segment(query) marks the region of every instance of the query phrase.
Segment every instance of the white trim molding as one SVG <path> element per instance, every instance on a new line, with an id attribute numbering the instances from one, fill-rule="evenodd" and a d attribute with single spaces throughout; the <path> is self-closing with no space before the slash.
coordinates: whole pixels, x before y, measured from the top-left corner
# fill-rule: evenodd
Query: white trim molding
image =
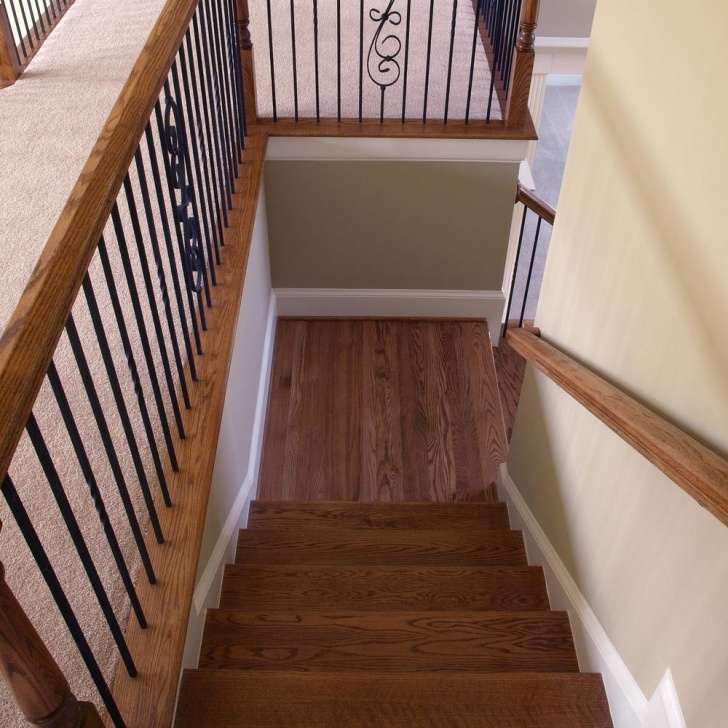
<path id="1" fill-rule="evenodd" d="M 527 142 L 519 140 L 439 139 L 332 137 L 274 137 L 269 138 L 266 160 L 363 161 L 449 161 L 472 162 L 517 162 L 525 158 Z"/>
<path id="2" fill-rule="evenodd" d="M 543 566 L 552 609 L 569 611 L 580 668 L 584 671 L 602 673 L 604 683 L 615 728 L 686 728 L 672 677 L 669 668 L 649 702 L 644 694 L 581 591 L 520 493 L 510 476 L 506 464 L 501 464 L 497 488 L 500 496 L 507 504 L 512 527 L 523 531 L 530 564 Z"/>
<path id="3" fill-rule="evenodd" d="M 503 291 L 402 290 L 398 289 L 340 289 L 276 288 L 275 292 L 278 316 L 327 317 L 457 318 L 470 318 L 487 319 L 490 323 L 492 345 L 497 345 L 505 301 Z"/>
<path id="4" fill-rule="evenodd" d="M 590 39 L 584 38 L 537 37 L 535 43 L 535 53 L 534 74 L 579 76 L 583 74 Z"/>

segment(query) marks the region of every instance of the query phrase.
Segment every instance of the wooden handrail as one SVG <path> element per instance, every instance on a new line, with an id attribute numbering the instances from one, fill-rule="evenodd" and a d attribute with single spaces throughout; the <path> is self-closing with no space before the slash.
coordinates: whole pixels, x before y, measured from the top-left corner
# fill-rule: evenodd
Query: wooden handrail
<path id="1" fill-rule="evenodd" d="M 540 0 L 524 0 L 521 14 L 519 35 L 517 40 L 509 86 L 506 114 L 506 123 L 508 127 L 520 128 L 526 124 L 529 115 L 528 106 L 535 56 L 534 46 L 535 40 L 534 32 L 537 25 Z"/>
<path id="2" fill-rule="evenodd" d="M 509 329 L 506 340 L 514 350 L 530 362 L 579 402 L 723 523 L 728 525 L 728 462 L 684 432 L 548 343 L 522 329 Z"/>
<path id="3" fill-rule="evenodd" d="M 49 728 L 102 728 L 103 724 L 96 708 L 92 703 L 79 702 L 71 691 L 63 674 L 5 581 L 4 565 L 0 561 L 0 672 L 23 714 L 30 724 Z"/>
<path id="4" fill-rule="evenodd" d="M 533 191 L 525 187 L 520 182 L 518 182 L 516 201 L 521 203 L 537 214 L 547 222 L 553 225 L 555 219 L 556 211 L 549 203 L 544 200 Z"/>
<path id="5" fill-rule="evenodd" d="M 168 0 L 127 80 L 71 193 L 0 341 L 0 480 L 6 473 L 66 322 L 138 143 L 199 0 Z"/>

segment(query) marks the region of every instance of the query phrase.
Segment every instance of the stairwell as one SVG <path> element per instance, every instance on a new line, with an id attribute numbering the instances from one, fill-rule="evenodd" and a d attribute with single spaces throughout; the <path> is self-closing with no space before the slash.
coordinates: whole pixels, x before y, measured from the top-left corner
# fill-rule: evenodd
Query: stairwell
<path id="1" fill-rule="evenodd" d="M 278 726 L 445 726 L 517 728 L 605 728 L 612 725 L 600 675 L 580 674 L 567 613 L 550 611 L 542 568 L 528 566 L 521 532 L 510 530 L 505 504 L 485 502 L 425 503 L 253 502 L 248 529 L 240 532 L 235 564 L 226 568 L 219 610 L 209 610 L 198 669 L 184 672 L 177 713 L 176 727 L 208 726 L 260 728 Z"/>

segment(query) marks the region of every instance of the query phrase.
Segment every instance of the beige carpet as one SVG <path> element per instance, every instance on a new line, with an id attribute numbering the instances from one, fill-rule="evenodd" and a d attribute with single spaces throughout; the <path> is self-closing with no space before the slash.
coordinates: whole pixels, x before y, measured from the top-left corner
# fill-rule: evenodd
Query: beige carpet
<path id="1" fill-rule="evenodd" d="M 449 111 L 449 119 L 465 118 L 475 16 L 472 0 L 435 0 L 428 96 L 428 118 L 443 119 L 446 95 L 453 9 L 456 13 Z M 341 35 L 342 117 L 357 118 L 359 111 L 360 25 L 360 3 L 353 0 L 341 0 Z M 411 9 L 406 111 L 407 118 L 422 118 L 424 104 L 430 3 L 425 0 L 412 0 Z M 271 7 L 277 110 L 280 117 L 294 116 L 290 0 L 271 0 Z M 336 0 L 318 0 L 320 113 L 323 118 L 335 118 L 337 114 L 337 67 Z M 294 3 L 295 15 L 299 108 L 300 117 L 315 117 L 315 70 L 313 2 Z M 250 0 L 250 28 L 254 49 L 258 111 L 261 117 L 271 117 L 273 113 L 266 0 Z M 369 15 L 370 9 L 387 10 L 388 0 L 368 0 L 365 4 L 364 30 L 363 117 L 379 118 L 381 97 L 380 89 L 370 78 L 368 71 L 379 81 L 386 83 L 398 73 L 393 64 L 388 64 L 389 73 L 381 73 L 377 67 L 379 59 L 375 54 L 369 59 L 369 50 L 379 25 Z M 394 0 L 390 11 L 401 14 L 398 26 L 388 22 L 382 30 L 379 45 L 385 54 L 395 55 L 398 45 L 394 40 L 383 42 L 386 36 L 395 35 L 401 44 L 401 52 L 395 57 L 400 67 L 400 78 L 385 93 L 385 118 L 401 118 L 404 82 L 405 39 L 407 16 L 407 0 Z M 482 43 L 477 40 L 470 119 L 486 119 L 491 76 Z M 490 118 L 502 119 L 501 110 L 495 97 Z"/>
<path id="2" fill-rule="evenodd" d="M 0 329 L 4 328 L 105 120 L 165 0 L 76 0 L 18 82 L 0 93 L 0 262 L 4 283 L 0 300 Z M 113 674 L 116 658 L 111 639 L 79 562 L 65 556 L 73 550 L 33 450 L 23 441 L 10 471 L 81 622 L 89 627 L 89 639 L 109 680 Z M 8 581 L 81 699 L 98 701 L 98 697 L 75 648 L 2 498 L 0 498 L 0 518 L 4 524 L 0 538 L 0 558 L 5 563 Z M 47 383 L 36 407 L 40 427 L 51 448 L 74 509 L 122 625 L 126 622 L 127 605 L 106 541 Z M 135 572 L 138 565 L 128 527 L 124 527 L 121 504 L 107 465 L 103 464 L 99 439 L 64 337 L 56 357 L 65 387 L 89 452 L 95 455 L 94 469 L 129 564 Z M 6 726 L 25 725 L 0 680 L 0 724 Z M 118 337 L 111 342 L 119 354 L 116 361 L 125 386 L 124 395 L 132 412 L 134 402 Z M 77 304 L 80 330 L 91 331 L 85 307 Z M 128 478 L 138 514 L 142 514 L 138 487 Z M 128 454 L 122 454 L 122 466 L 128 475 L 133 472 Z M 110 333 L 115 330 L 106 304 L 103 315 Z M 99 375 L 100 395 L 108 402 L 111 396 Z M 94 371 L 99 372 L 99 354 L 89 351 Z M 119 419 L 110 418 L 113 431 L 120 432 Z M 94 281 L 100 280 L 96 263 Z"/>

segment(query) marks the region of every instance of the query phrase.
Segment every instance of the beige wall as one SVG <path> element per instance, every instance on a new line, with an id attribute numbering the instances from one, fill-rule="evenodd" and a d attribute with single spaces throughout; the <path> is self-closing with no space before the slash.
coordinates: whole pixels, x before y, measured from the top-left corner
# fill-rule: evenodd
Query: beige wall
<path id="1" fill-rule="evenodd" d="M 568 37 L 589 38 L 596 4 L 596 0 L 541 0 L 537 32 L 538 37 Z M 606 3 L 611 0 L 602 0 Z"/>
<path id="2" fill-rule="evenodd" d="M 728 344 L 724 314 L 728 307 L 728 236 L 723 199 L 728 158 L 725 123 L 728 106 L 723 88 L 728 77 L 728 55 L 720 43 L 712 42 L 715 28 L 727 27 L 728 7 L 706 0 L 685 4 L 610 0 L 597 8 L 585 75 L 537 319 L 544 336 L 603 373 L 724 454 L 728 454 Z M 723 728 L 728 712 L 728 530 L 609 431 L 542 376 L 529 371 L 516 424 L 509 472 L 648 698 L 667 666 L 672 669 L 688 726 Z"/>
<path id="3" fill-rule="evenodd" d="M 265 172 L 273 286 L 277 288 L 367 288 L 392 289 L 501 290 L 518 170 L 518 163 L 302 161 L 268 161 Z"/>

